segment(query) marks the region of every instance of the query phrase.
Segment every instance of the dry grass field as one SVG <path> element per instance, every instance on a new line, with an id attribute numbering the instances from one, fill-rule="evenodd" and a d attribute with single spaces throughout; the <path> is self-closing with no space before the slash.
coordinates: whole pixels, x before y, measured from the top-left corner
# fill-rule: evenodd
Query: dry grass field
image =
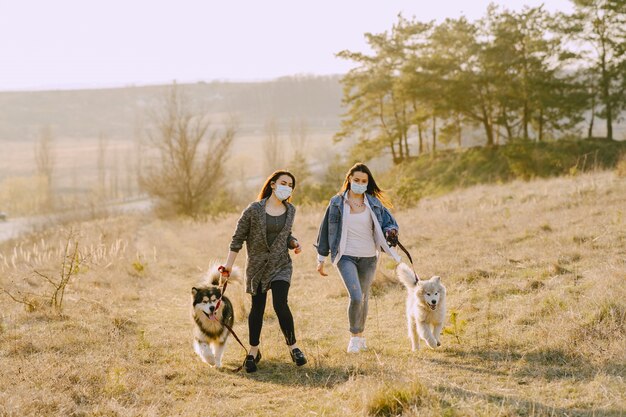
<path id="1" fill-rule="evenodd" d="M 324 208 L 300 208 L 294 233 L 306 248 L 296 257 L 290 300 L 299 341 L 310 363 L 298 369 L 291 362 L 269 302 L 261 347 L 263 359 L 256 374 L 230 372 L 243 360 L 243 351 L 232 338 L 225 355 L 225 370 L 214 370 L 200 361 L 191 348 L 190 289 L 213 259 L 224 259 L 237 215 L 210 222 L 166 221 L 139 216 L 111 218 L 73 225 L 82 262 L 68 283 L 60 314 L 45 305 L 46 299 L 31 294 L 50 294 L 51 285 L 33 271 L 55 278 L 60 274 L 68 227 L 0 246 L 0 287 L 26 299 L 31 306 L 13 301 L 8 295 L 0 292 L 0 416 L 344 416 L 365 415 L 450 416 L 623 416 L 626 412 L 626 180 L 609 173 L 477 187 L 420 202 L 417 207 L 396 213 L 403 241 L 416 258 L 420 276 L 440 275 L 448 289 L 448 314 L 455 313 L 456 327 L 449 321 L 440 350 L 411 353 L 404 316 L 405 291 L 392 277 L 390 258 L 382 258 L 366 329 L 370 351 L 353 356 L 345 353 L 348 337 L 346 310 L 348 297 L 335 270 L 325 279 L 315 273 L 314 241 Z M 226 293 L 237 302 L 235 331 L 247 340 L 245 310 L 250 300 L 234 285 Z"/>

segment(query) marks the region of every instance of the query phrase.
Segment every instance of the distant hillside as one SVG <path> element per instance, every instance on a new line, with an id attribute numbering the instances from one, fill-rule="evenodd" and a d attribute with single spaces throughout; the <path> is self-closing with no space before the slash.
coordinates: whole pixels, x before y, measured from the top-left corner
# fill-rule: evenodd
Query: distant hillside
<path id="1" fill-rule="evenodd" d="M 132 137 L 136 129 L 144 127 L 149 117 L 149 112 L 163 96 L 169 85 L 117 88 L 111 89 L 29 92 L 0 92 L 0 140 L 32 140 L 38 137 L 41 128 L 50 125 L 56 137 L 81 138 L 93 138 L 103 134 L 112 139 L 123 139 Z M 244 83 L 216 82 L 181 85 L 194 104 L 219 118 L 229 114 L 235 115 L 243 132 L 261 130 L 268 119 L 276 117 L 283 129 L 288 129 L 288 122 L 293 119 L 304 119 L 311 130 L 334 130 L 339 124 L 342 93 L 339 76 L 308 76 L 304 77 L 286 77 L 267 82 L 248 82 Z"/>

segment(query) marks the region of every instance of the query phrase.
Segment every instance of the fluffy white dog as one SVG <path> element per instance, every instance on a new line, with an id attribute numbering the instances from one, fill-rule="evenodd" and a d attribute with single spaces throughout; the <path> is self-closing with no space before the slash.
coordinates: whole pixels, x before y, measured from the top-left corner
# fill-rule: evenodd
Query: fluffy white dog
<path id="1" fill-rule="evenodd" d="M 444 324 L 446 313 L 445 302 L 446 290 L 442 283 L 439 276 L 434 276 L 428 280 L 421 280 L 416 276 L 411 268 L 406 263 L 400 263 L 396 270 L 399 281 L 407 288 L 406 313 L 408 328 L 408 335 L 411 341 L 413 351 L 419 350 L 419 338 L 423 339 L 430 348 L 434 349 L 442 344 L 440 342 L 441 332 Z"/>

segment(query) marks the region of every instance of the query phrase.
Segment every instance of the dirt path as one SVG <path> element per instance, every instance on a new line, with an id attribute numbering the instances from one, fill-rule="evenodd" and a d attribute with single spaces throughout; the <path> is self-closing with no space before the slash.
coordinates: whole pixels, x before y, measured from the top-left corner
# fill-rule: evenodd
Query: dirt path
<path id="1" fill-rule="evenodd" d="M 152 204 L 150 200 L 146 199 L 121 203 L 110 203 L 96 209 L 84 209 L 70 210 L 65 212 L 46 215 L 24 217 L 8 218 L 4 221 L 0 221 L 0 243 L 17 238 L 25 234 L 41 231 L 60 223 L 71 221 L 75 219 L 94 218 L 105 215 L 139 212 L 145 212 L 151 210 Z"/>

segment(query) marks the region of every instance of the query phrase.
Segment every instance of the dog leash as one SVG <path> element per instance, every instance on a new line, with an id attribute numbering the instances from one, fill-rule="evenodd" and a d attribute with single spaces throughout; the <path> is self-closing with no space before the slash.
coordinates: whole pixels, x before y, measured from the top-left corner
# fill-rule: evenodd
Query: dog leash
<path id="1" fill-rule="evenodd" d="M 203 313 L 210 319 L 208 320 L 213 320 L 217 321 L 227 329 L 233 336 L 242 347 L 247 355 L 248 351 L 245 346 L 234 331 L 231 326 L 222 321 L 218 320 L 216 316 L 215 315 L 215 309 L 213 314 L 209 315 L 205 312 Z M 243 365 L 242 365 L 237 368 L 231 370 L 235 373 L 239 371 L 243 368 Z"/>
<path id="2" fill-rule="evenodd" d="M 210 320 L 213 320 L 217 321 L 227 329 L 233 336 L 242 347 L 247 355 L 248 351 L 237 335 L 232 328 L 232 327 L 227 324 L 223 322 L 218 320 L 214 314 L 209 316 L 205 313 Z M 231 370 L 234 373 L 238 372 L 243 368 L 243 364 L 238 367 Z"/>
<path id="3" fill-rule="evenodd" d="M 419 280 L 418 276 L 414 268 L 414 265 L 412 257 L 410 253 L 409 252 L 399 240 L 396 234 L 390 234 L 387 238 L 387 242 L 390 247 L 398 246 L 406 255 L 410 261 L 411 267 L 414 273 L 415 278 L 415 282 L 416 284 Z"/>

